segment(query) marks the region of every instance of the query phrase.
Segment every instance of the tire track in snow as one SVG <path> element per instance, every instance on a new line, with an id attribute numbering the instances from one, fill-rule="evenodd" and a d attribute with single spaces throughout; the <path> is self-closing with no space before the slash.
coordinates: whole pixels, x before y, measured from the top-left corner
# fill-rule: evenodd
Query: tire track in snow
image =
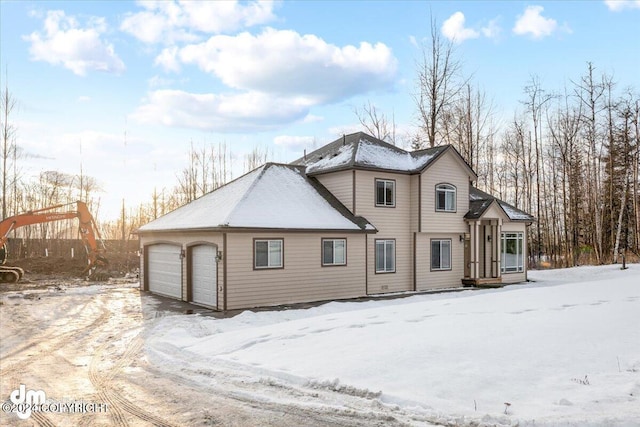
<path id="1" fill-rule="evenodd" d="M 39 426 L 46 427 L 56 427 L 56 424 L 54 423 L 42 413 L 38 412 L 34 412 L 31 414 L 31 418 L 35 420 Z"/>
<path id="2" fill-rule="evenodd" d="M 116 425 L 124 427 L 129 425 L 124 413 L 127 412 L 142 420 L 159 427 L 173 427 L 174 425 L 161 418 L 146 411 L 125 398 L 120 393 L 112 392 L 113 380 L 116 375 L 121 372 L 123 368 L 130 365 L 134 358 L 142 349 L 144 342 L 140 332 L 128 344 L 126 350 L 111 369 L 99 374 L 98 365 L 104 351 L 111 342 L 106 342 L 97 350 L 92 359 L 89 371 L 89 378 L 92 384 L 98 391 L 98 397 L 108 403 L 109 412 Z"/>
<path id="3" fill-rule="evenodd" d="M 3 360 L 6 361 L 11 357 L 33 347 L 37 353 L 42 354 L 42 353 L 49 354 L 71 344 L 74 344 L 78 341 L 69 339 L 72 337 L 78 338 L 77 330 L 74 329 L 67 332 L 58 334 L 58 335 L 45 333 L 45 335 L 34 338 L 32 342 L 18 350 L 14 351 L 11 355 L 3 356 Z M 83 335 L 87 335 L 108 321 L 111 313 L 108 309 L 102 307 L 102 314 L 87 326 L 78 326 L 82 331 Z M 29 365 L 33 363 L 32 357 L 18 361 L 6 367 L 2 367 L 1 371 L 3 375 L 9 375 L 14 373 L 19 370 L 24 370 L 25 366 Z"/>

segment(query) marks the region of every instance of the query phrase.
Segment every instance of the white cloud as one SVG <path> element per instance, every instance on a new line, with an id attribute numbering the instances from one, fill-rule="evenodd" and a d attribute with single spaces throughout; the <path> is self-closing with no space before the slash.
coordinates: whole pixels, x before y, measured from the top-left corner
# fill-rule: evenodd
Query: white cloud
<path id="1" fill-rule="evenodd" d="M 171 86 L 174 82 L 174 80 L 165 78 L 157 75 L 152 77 L 148 80 L 148 84 L 150 88 L 165 87 Z"/>
<path id="2" fill-rule="evenodd" d="M 91 98 L 88 96 L 80 96 L 77 98 L 77 102 L 81 103 L 85 103 L 90 102 Z"/>
<path id="3" fill-rule="evenodd" d="M 610 10 L 616 12 L 621 11 L 627 9 L 640 9 L 640 0 L 605 0 L 604 2 L 609 9 Z"/>
<path id="4" fill-rule="evenodd" d="M 284 124 L 304 118 L 308 114 L 309 104 L 302 98 L 281 98 L 257 92 L 250 92 L 239 94 L 198 94 L 177 90 L 159 90 L 149 93 L 148 98 L 130 117 L 141 123 L 156 124 L 172 127 L 179 127 L 221 132 L 244 132 L 274 129 Z"/>
<path id="5" fill-rule="evenodd" d="M 328 43 L 314 35 L 300 35 L 295 31 L 269 29 L 255 36 L 246 32 L 233 36 L 214 36 L 204 43 L 190 45 L 180 49 L 178 56 L 183 63 L 195 64 L 201 69 L 218 77 L 228 86 L 236 89 L 254 91 L 289 97 L 293 96 L 306 98 L 312 103 L 331 102 L 376 89 L 383 89 L 392 85 L 396 76 L 397 62 L 390 48 L 380 42 L 374 45 L 363 41 L 358 47 L 351 45 L 340 47 Z"/>
<path id="6" fill-rule="evenodd" d="M 489 21 L 487 25 L 481 28 L 481 33 L 482 31 L 483 36 L 492 39 L 497 39 L 500 35 L 501 29 L 498 23 L 499 21 L 499 17 L 497 17 Z"/>
<path id="7" fill-rule="evenodd" d="M 63 11 L 48 11 L 44 23 L 43 33 L 35 32 L 23 38 L 31 44 L 29 51 L 33 60 L 47 62 L 53 65 L 61 65 L 78 75 L 84 76 L 89 71 L 104 71 L 118 74 L 124 71 L 125 66 L 122 60 L 115 54 L 113 46 L 101 39 L 101 34 L 106 31 L 106 21 L 102 18 L 91 17 L 83 29 L 74 16 L 66 16 Z"/>
<path id="8" fill-rule="evenodd" d="M 164 68 L 165 71 L 179 72 L 181 68 L 180 63 L 177 57 L 178 52 L 178 48 L 174 46 L 163 49 L 159 55 L 155 58 L 154 65 L 158 65 Z"/>
<path id="9" fill-rule="evenodd" d="M 285 148 L 291 151 L 300 151 L 306 148 L 309 148 L 313 146 L 315 141 L 315 138 L 311 136 L 296 136 L 282 135 L 274 138 L 274 144 Z"/>
<path id="10" fill-rule="evenodd" d="M 131 34 L 140 40 L 148 44 L 163 42 L 167 44 L 172 44 L 176 42 L 193 42 L 199 39 L 198 33 L 218 34 L 236 31 L 240 29 L 266 23 L 275 19 L 273 12 L 274 1 L 262 1 L 240 2 L 236 0 L 226 0 L 224 1 L 148 1 L 138 3 L 146 10 L 135 13 L 128 14 L 121 24 L 121 30 Z"/>
<path id="11" fill-rule="evenodd" d="M 461 11 L 456 12 L 443 22 L 442 28 L 442 32 L 445 37 L 455 43 L 461 43 L 468 39 L 474 39 L 480 36 L 479 32 L 470 28 L 465 28 L 465 17 Z"/>
<path id="12" fill-rule="evenodd" d="M 544 9 L 542 6 L 528 6 L 522 15 L 519 15 L 513 28 L 513 32 L 518 35 L 529 35 L 536 39 L 540 39 L 547 36 L 551 35 L 558 27 L 557 21 L 551 18 L 546 18 L 541 15 Z"/>
<path id="13" fill-rule="evenodd" d="M 324 117 L 311 114 L 308 114 L 303 120 L 304 123 L 311 123 L 320 122 L 324 120 Z"/>

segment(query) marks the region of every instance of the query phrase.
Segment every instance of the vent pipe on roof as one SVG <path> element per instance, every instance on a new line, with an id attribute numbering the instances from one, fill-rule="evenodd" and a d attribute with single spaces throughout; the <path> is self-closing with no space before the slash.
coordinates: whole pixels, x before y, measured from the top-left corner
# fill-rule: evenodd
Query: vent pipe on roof
<path id="1" fill-rule="evenodd" d="M 303 156 L 304 161 L 306 161 L 307 153 L 306 154 L 306 149 L 304 149 Z"/>
<path id="2" fill-rule="evenodd" d="M 343 147 L 346 143 L 346 137 L 344 133 L 343 136 Z"/>

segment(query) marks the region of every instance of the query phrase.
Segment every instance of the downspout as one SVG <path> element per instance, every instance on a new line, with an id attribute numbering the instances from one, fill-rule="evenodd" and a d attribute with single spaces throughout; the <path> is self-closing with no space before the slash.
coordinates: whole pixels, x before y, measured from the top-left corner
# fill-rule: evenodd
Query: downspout
<path id="1" fill-rule="evenodd" d="M 416 258 L 417 260 L 416 253 L 417 244 L 416 242 L 417 238 L 417 234 L 415 231 L 413 234 L 413 291 L 417 291 L 417 273 Z"/>
<path id="2" fill-rule="evenodd" d="M 352 170 L 352 211 L 355 216 L 356 214 L 356 169 Z"/>
<path id="3" fill-rule="evenodd" d="M 223 310 L 226 311 L 227 309 L 227 291 L 228 286 L 227 260 L 228 256 L 227 245 L 227 234 L 225 231 L 223 234 Z"/>
<path id="4" fill-rule="evenodd" d="M 421 173 L 418 177 L 418 232 L 421 233 L 422 231 L 422 217 L 421 213 L 422 209 L 422 188 L 421 190 L 422 184 L 422 175 Z"/>
<path id="5" fill-rule="evenodd" d="M 365 295 L 369 295 L 368 290 L 368 270 L 369 266 L 368 257 L 368 233 L 366 233 L 365 236 Z"/>

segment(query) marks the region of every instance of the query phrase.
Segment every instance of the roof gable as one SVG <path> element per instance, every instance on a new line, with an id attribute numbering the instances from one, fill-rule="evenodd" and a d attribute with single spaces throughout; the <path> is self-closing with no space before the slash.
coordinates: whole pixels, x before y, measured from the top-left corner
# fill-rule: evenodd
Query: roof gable
<path id="1" fill-rule="evenodd" d="M 437 162 L 436 160 L 447 155 L 447 154 L 451 155 L 455 162 L 456 162 L 465 170 L 466 170 L 472 181 L 477 180 L 477 175 L 454 146 L 450 145 L 445 145 L 433 148 L 443 148 L 436 153 L 435 152 L 435 157 L 425 164 L 418 172 L 423 173 L 430 167 Z M 422 151 L 427 151 L 425 150 L 422 150 L 411 153 L 415 153 L 418 155 Z"/>
<path id="2" fill-rule="evenodd" d="M 269 163 L 230 183 L 141 227 L 138 232 L 223 228 L 315 229 L 330 230 L 349 230 L 358 231 L 375 229 L 367 221 L 352 214 L 317 181 L 306 176 L 304 168 L 295 166 Z"/>
<path id="3" fill-rule="evenodd" d="M 533 216 L 495 197 L 472 186 L 470 186 L 469 197 L 470 201 L 469 206 L 469 210 L 465 216 L 465 219 L 480 219 L 492 210 L 499 208 L 502 214 L 511 221 L 531 223 L 535 220 Z"/>

